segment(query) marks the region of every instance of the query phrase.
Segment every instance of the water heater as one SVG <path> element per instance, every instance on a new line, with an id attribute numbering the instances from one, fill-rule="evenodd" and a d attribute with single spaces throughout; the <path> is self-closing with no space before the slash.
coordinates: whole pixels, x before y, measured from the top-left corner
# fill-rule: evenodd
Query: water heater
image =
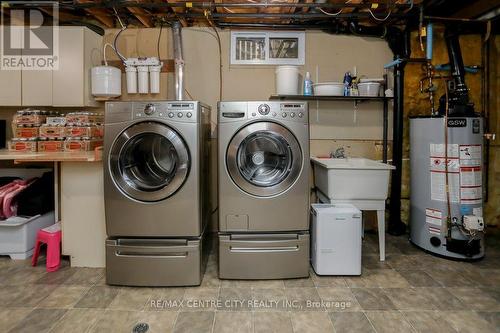
<path id="1" fill-rule="evenodd" d="M 410 242 L 423 249 L 442 256 L 459 259 L 478 259 L 484 256 L 483 213 L 483 118 L 476 116 L 459 116 L 449 117 L 437 116 L 410 117 L 410 165 L 411 169 L 410 222 Z"/>

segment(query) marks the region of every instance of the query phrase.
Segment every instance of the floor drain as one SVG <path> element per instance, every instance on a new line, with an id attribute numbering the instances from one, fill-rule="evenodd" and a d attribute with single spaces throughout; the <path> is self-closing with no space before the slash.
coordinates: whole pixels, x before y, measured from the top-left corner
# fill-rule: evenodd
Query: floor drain
<path id="1" fill-rule="evenodd" d="M 132 333 L 144 333 L 148 331 L 149 329 L 149 325 L 146 323 L 139 323 L 135 325 L 132 331 Z"/>

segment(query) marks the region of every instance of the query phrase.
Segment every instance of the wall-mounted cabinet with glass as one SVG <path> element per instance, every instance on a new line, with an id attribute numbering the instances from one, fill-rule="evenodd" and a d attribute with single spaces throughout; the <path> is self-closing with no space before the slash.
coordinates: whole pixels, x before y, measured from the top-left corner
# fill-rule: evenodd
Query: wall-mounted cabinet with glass
<path id="1" fill-rule="evenodd" d="M 265 31 L 245 32 L 232 31 L 231 34 L 231 64 L 246 65 L 303 65 L 305 62 L 305 32 L 269 32 Z"/>

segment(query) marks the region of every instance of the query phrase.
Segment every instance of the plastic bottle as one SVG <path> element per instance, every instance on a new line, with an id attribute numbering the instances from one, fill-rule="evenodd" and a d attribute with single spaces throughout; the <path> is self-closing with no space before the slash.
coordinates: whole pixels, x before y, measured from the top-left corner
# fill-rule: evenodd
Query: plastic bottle
<path id="1" fill-rule="evenodd" d="M 312 96 L 313 92 L 312 91 L 312 81 L 310 77 L 310 72 L 306 72 L 306 74 L 304 82 L 304 87 L 303 92 L 304 96 Z"/>
<path id="2" fill-rule="evenodd" d="M 344 84 L 344 96 L 349 96 L 351 83 L 352 83 L 352 77 L 350 72 L 346 72 L 344 76 L 343 82 Z"/>

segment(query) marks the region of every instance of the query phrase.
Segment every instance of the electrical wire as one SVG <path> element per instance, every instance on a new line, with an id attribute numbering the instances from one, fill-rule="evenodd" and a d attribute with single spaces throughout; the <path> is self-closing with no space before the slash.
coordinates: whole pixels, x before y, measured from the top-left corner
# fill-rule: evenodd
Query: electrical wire
<path id="1" fill-rule="evenodd" d="M 195 100 L 194 99 L 193 97 L 187 89 L 186 87 L 184 90 L 186 93 L 191 99 L 191 100 Z"/>
<path id="2" fill-rule="evenodd" d="M 330 16 L 337 16 L 342 13 L 343 9 L 342 8 L 336 13 L 330 13 L 319 7 L 317 8 L 324 14 Z"/>
<path id="3" fill-rule="evenodd" d="M 115 51 L 122 61 L 125 62 L 126 60 L 126 59 L 119 51 L 116 44 L 119 36 L 120 36 L 121 33 L 127 29 L 127 26 L 124 25 L 115 7 L 113 7 L 114 12 L 118 20 L 121 27 L 121 29 L 117 34 L 114 39 L 113 43 L 113 47 Z"/>
<path id="4" fill-rule="evenodd" d="M 206 9 L 204 13 L 204 14 L 210 26 L 211 26 L 215 33 L 217 38 L 219 53 L 219 100 L 222 100 L 223 92 L 223 83 L 222 62 L 222 51 L 220 35 L 212 21 L 209 17 L 209 13 Z"/>
<path id="5" fill-rule="evenodd" d="M 125 29 L 126 27 L 121 20 L 120 16 L 119 16 L 117 11 L 115 7 L 113 7 L 113 8 L 115 15 L 117 18 L 122 29 Z"/>
<path id="6" fill-rule="evenodd" d="M 371 9 L 368 9 L 369 12 L 374 19 L 378 21 L 383 22 L 387 20 L 390 16 L 392 14 L 392 10 L 389 10 L 389 11 L 386 17 L 382 18 L 379 18 L 375 16 Z"/>
<path id="7" fill-rule="evenodd" d="M 108 66 L 107 58 L 106 53 L 106 49 L 107 47 L 111 47 L 115 52 L 116 54 L 116 51 L 113 46 L 113 45 L 109 43 L 105 43 L 103 47 L 103 55 L 105 66 Z"/>
<path id="8" fill-rule="evenodd" d="M 126 60 L 126 59 L 119 51 L 117 47 L 117 42 L 118 38 L 122 32 L 126 30 L 128 28 L 126 27 L 122 29 L 117 33 L 117 34 L 114 39 L 113 43 L 113 47 L 115 51 L 122 61 L 125 62 Z"/>
<path id="9" fill-rule="evenodd" d="M 409 12 L 413 9 L 414 5 L 414 0 L 413 0 L 408 1 L 410 2 L 410 8 L 406 11 Z"/>
<path id="10" fill-rule="evenodd" d="M 158 61 L 161 61 L 160 54 L 160 44 L 162 32 L 163 24 L 163 22 L 160 23 L 160 27 L 157 43 L 157 49 Z"/>

